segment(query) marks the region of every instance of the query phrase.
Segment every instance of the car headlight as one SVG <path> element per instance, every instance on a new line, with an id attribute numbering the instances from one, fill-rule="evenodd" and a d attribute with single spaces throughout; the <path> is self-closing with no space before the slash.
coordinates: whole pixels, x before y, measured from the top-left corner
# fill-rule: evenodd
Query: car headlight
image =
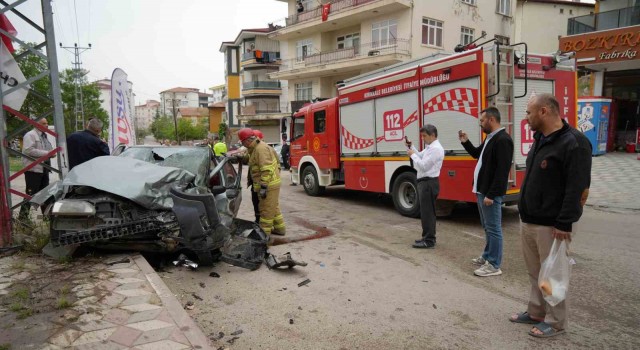
<path id="1" fill-rule="evenodd" d="M 90 216 L 95 215 L 96 211 L 94 205 L 86 201 L 78 200 L 61 200 L 54 203 L 52 211 L 52 215 L 78 216 Z"/>

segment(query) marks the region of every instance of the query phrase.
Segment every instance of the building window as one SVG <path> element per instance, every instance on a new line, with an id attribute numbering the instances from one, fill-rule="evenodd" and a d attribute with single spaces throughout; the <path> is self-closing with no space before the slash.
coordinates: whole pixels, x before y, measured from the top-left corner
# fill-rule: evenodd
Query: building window
<path id="1" fill-rule="evenodd" d="M 296 44 L 296 57 L 298 62 L 299 62 L 303 61 L 306 57 L 310 55 L 313 49 L 313 44 L 311 39 L 307 39 L 299 41 Z"/>
<path id="2" fill-rule="evenodd" d="M 510 41 L 509 37 L 499 35 L 495 35 L 496 42 L 501 45 L 510 45 Z"/>
<path id="3" fill-rule="evenodd" d="M 422 44 L 427 45 L 438 47 L 443 47 L 443 22 L 436 20 L 427 18 L 423 18 L 422 25 Z"/>
<path id="4" fill-rule="evenodd" d="M 511 16 L 511 0 L 497 0 L 497 13 L 507 16 Z"/>
<path id="5" fill-rule="evenodd" d="M 471 43 L 474 39 L 474 29 L 465 27 L 461 27 L 461 39 L 460 43 L 463 45 L 467 45 Z"/>
<path id="6" fill-rule="evenodd" d="M 314 133 L 321 133 L 325 132 L 326 126 L 326 112 L 324 110 L 320 111 L 314 112 Z"/>
<path id="7" fill-rule="evenodd" d="M 564 9 L 561 8 L 560 10 L 560 14 L 564 14 Z"/>
<path id="8" fill-rule="evenodd" d="M 396 44 L 397 34 L 397 20 L 392 19 L 378 22 L 372 24 L 372 45 L 374 48 L 383 46 L 394 45 Z"/>
<path id="9" fill-rule="evenodd" d="M 476 5 L 476 1 L 478 0 L 462 0 L 462 2 L 466 4 L 473 5 L 475 6 Z"/>
<path id="10" fill-rule="evenodd" d="M 356 53 L 358 53 L 360 44 L 360 33 L 355 33 L 346 35 L 337 38 L 337 49 L 340 49 L 355 48 Z"/>
<path id="11" fill-rule="evenodd" d="M 295 86 L 295 100 L 302 101 L 300 100 L 308 101 L 312 99 L 312 82 L 304 82 L 302 83 L 296 83 Z"/>

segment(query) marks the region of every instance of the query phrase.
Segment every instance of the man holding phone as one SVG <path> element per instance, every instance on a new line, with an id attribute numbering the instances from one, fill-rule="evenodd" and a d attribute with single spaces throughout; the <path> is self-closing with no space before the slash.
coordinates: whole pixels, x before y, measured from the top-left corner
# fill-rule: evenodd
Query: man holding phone
<path id="1" fill-rule="evenodd" d="M 435 247 L 436 239 L 436 200 L 439 193 L 439 181 L 438 179 L 444 158 L 444 150 L 437 138 L 438 134 L 437 128 L 431 124 L 427 124 L 420 129 L 420 137 L 426 144 L 425 148 L 421 152 L 412 146 L 412 142 L 405 136 L 405 143 L 408 149 L 407 152 L 413 162 L 417 172 L 417 176 L 418 198 L 420 206 L 420 214 L 422 226 L 422 238 L 415 241 L 412 247 L 420 249 L 431 249 Z"/>
<path id="2" fill-rule="evenodd" d="M 501 125 L 501 117 L 498 109 L 490 106 L 481 112 L 479 123 L 482 130 L 487 136 L 482 144 L 476 148 L 469 140 L 467 134 L 460 129 L 459 134 L 459 139 L 467 152 L 478 161 L 475 168 L 472 192 L 476 195 L 481 222 L 486 234 L 486 244 L 482 256 L 472 259 L 472 263 L 480 267 L 474 271 L 474 274 L 481 277 L 495 276 L 503 274 L 500 268 L 502 258 L 503 246 L 501 223 L 501 211 L 508 184 L 508 180 L 514 152 L 514 147 L 512 139 Z"/>

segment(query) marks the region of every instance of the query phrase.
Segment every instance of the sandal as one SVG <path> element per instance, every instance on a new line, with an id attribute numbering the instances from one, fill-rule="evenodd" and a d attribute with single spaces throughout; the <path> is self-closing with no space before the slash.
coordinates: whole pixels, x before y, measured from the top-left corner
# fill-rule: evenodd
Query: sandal
<path id="1" fill-rule="evenodd" d="M 513 319 L 512 317 L 509 317 L 509 321 L 514 323 L 533 324 L 538 324 L 540 321 L 535 320 L 530 317 L 527 311 L 520 313 L 517 314 L 517 318 Z"/>
<path id="2" fill-rule="evenodd" d="M 539 334 L 533 333 L 533 328 L 532 330 L 528 332 L 528 334 L 534 337 L 543 338 L 547 338 L 556 336 L 565 333 L 565 330 L 557 330 L 555 329 L 550 325 L 544 322 L 540 322 L 534 326 L 534 327 L 544 334 Z"/>

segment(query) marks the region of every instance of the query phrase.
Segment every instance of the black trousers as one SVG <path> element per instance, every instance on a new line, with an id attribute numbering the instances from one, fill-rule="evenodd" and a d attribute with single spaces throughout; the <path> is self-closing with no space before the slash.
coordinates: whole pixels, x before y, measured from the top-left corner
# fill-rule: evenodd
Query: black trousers
<path id="1" fill-rule="evenodd" d="M 418 189 L 418 197 L 420 205 L 420 214 L 422 226 L 422 239 L 427 243 L 432 244 L 436 244 L 436 202 L 439 192 L 439 182 L 438 178 L 420 178 L 417 183 Z"/>
<path id="2" fill-rule="evenodd" d="M 255 217 L 255 222 L 258 223 L 259 223 L 260 217 L 259 204 L 259 200 L 258 193 L 253 190 L 253 188 L 251 188 L 252 203 L 253 205 Z"/>
<path id="3" fill-rule="evenodd" d="M 26 195 L 32 196 L 37 193 L 44 188 L 49 185 L 49 175 L 47 171 L 40 173 L 28 171 L 24 173 L 25 177 L 26 189 Z M 30 203 L 26 203 L 21 206 L 20 213 L 20 217 L 25 217 L 28 213 L 30 209 Z M 40 208 L 43 210 L 45 208 Z"/>

